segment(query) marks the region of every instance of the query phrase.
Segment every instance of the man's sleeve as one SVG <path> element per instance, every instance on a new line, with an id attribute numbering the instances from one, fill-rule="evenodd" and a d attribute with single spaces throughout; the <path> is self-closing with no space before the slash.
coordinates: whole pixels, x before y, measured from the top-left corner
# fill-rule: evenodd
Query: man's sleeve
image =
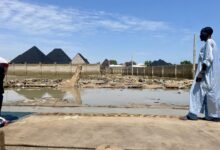
<path id="1" fill-rule="evenodd" d="M 205 64 L 208 68 L 210 66 L 213 61 L 213 57 L 214 59 L 213 54 L 213 48 L 210 42 L 207 42 L 206 45 L 206 47 L 204 55 L 203 64 Z"/>

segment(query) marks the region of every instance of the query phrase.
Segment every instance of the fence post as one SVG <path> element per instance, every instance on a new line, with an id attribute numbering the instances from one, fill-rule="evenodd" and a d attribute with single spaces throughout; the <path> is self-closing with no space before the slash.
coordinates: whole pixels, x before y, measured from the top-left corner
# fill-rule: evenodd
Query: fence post
<path id="1" fill-rule="evenodd" d="M 55 75 L 56 78 L 57 76 L 57 65 L 55 61 L 54 63 Z"/>
<path id="2" fill-rule="evenodd" d="M 13 73 L 15 76 L 15 64 L 13 62 Z"/>
<path id="3" fill-rule="evenodd" d="M 73 64 L 71 62 L 70 66 L 71 64 L 71 77 L 73 74 Z"/>
<path id="4" fill-rule="evenodd" d="M 42 79 L 42 64 L 43 63 L 39 62 L 40 68 L 40 75 Z"/>
<path id="5" fill-rule="evenodd" d="M 152 78 L 154 75 L 154 67 L 152 65 Z"/>
<path id="6" fill-rule="evenodd" d="M 177 78 L 177 65 L 175 65 L 175 78 Z"/>
<path id="7" fill-rule="evenodd" d="M 161 76 L 164 77 L 164 66 L 162 66 L 162 67 L 161 70 L 162 68 L 161 74 L 162 72 Z"/>
<path id="8" fill-rule="evenodd" d="M 27 77 L 27 62 L 25 62 L 25 74 Z"/>
<path id="9" fill-rule="evenodd" d="M 192 75 L 191 73 L 192 79 L 193 79 L 195 75 L 196 71 L 195 73 L 195 69 L 193 65 L 192 67 Z M 195 65 L 195 67 L 196 67 L 196 66 Z"/>
<path id="10" fill-rule="evenodd" d="M 88 71 L 87 66 L 89 65 L 85 65 L 86 69 L 85 67 L 85 73 L 88 74 L 89 74 Z"/>
<path id="11" fill-rule="evenodd" d="M 71 62 L 70 64 L 69 62 L 70 68 L 70 70 L 69 73 L 71 77 L 72 67 Z"/>

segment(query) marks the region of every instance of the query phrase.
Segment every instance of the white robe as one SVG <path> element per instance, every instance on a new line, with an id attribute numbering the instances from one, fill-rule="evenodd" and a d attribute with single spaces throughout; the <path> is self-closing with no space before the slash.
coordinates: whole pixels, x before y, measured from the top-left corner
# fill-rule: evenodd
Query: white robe
<path id="1" fill-rule="evenodd" d="M 197 71 L 196 72 L 195 78 L 192 85 L 190 92 L 190 104 L 189 109 L 190 113 L 197 115 L 201 112 L 202 113 L 204 113 L 204 107 L 205 109 L 205 113 L 206 117 L 209 117 L 220 118 L 220 55 L 218 51 L 215 43 L 213 39 L 208 39 L 204 46 L 201 50 L 199 55 Z M 207 68 L 205 73 L 201 82 L 196 82 L 196 78 L 200 71 L 201 71 L 203 62 L 205 64 L 206 64 Z"/>

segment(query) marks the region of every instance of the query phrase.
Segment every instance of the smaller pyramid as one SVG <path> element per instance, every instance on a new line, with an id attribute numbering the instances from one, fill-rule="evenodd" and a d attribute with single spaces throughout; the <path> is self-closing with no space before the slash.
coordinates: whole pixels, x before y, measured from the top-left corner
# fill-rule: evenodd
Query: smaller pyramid
<path id="1" fill-rule="evenodd" d="M 102 62 L 101 67 L 104 68 L 108 68 L 110 64 L 108 59 L 106 59 Z"/>
<path id="2" fill-rule="evenodd" d="M 159 59 L 160 60 L 154 61 L 150 64 L 152 65 L 150 66 L 168 66 L 173 64 L 169 63 L 168 63 L 163 60 Z"/>
<path id="3" fill-rule="evenodd" d="M 71 63 L 73 64 L 80 65 L 85 64 L 89 64 L 89 61 L 83 56 L 79 53 L 78 52 L 74 58 L 73 58 Z"/>
<path id="4" fill-rule="evenodd" d="M 29 64 L 36 64 L 41 63 L 46 64 L 51 63 L 50 59 L 48 59 L 46 55 L 39 49 L 35 46 L 33 46 L 33 47 L 27 50 L 27 51 L 13 59 L 11 62 L 11 63 L 22 64 L 26 63 Z"/>
<path id="5" fill-rule="evenodd" d="M 56 48 L 50 52 L 47 56 L 52 62 L 52 63 L 63 64 L 68 64 L 72 61 L 71 60 L 67 54 L 61 49 L 60 48 Z"/>

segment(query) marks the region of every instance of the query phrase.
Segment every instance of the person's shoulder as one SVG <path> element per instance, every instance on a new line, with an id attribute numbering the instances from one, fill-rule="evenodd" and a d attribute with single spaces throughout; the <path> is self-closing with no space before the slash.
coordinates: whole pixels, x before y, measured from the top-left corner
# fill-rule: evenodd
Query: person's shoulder
<path id="1" fill-rule="evenodd" d="M 206 43 L 212 47 L 213 48 L 217 47 L 216 46 L 216 44 L 214 40 L 212 39 L 208 39 Z"/>

